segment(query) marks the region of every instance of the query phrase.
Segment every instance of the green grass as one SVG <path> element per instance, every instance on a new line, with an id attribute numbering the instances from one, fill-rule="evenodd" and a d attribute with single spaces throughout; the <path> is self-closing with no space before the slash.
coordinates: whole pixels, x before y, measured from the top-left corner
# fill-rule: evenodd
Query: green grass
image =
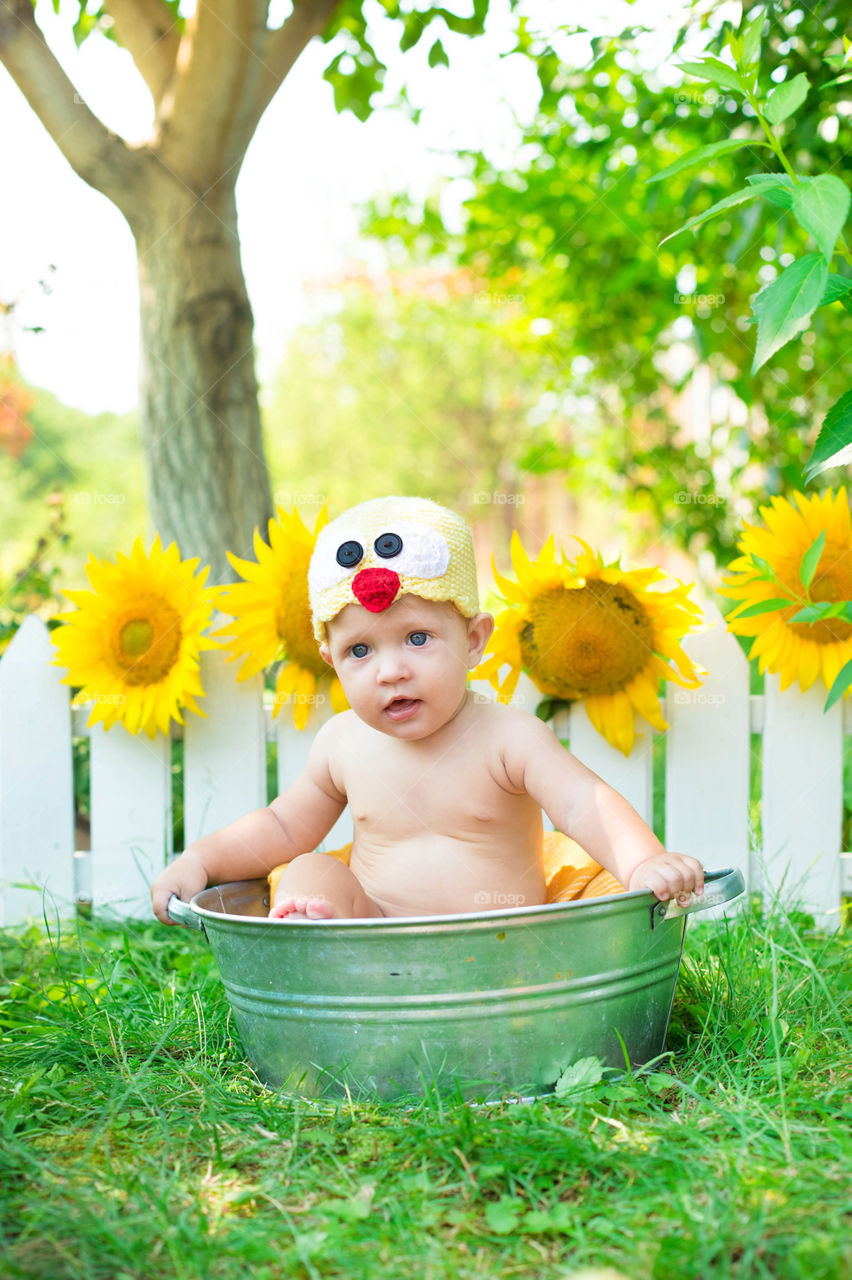
<path id="1" fill-rule="evenodd" d="M 201 935 L 151 924 L 107 925 L 96 921 L 0 934 L 0 1257 L 3 1276 L 118 1280 L 183 1277 L 343 1277 L 347 1279 L 564 1277 L 583 1266 L 608 1264 L 632 1280 L 713 1277 L 832 1280 L 852 1275 L 852 940 L 848 933 L 829 938 L 809 934 L 794 919 L 764 917 L 754 908 L 735 924 L 694 926 L 689 932 L 669 1038 L 670 1054 L 648 1073 L 604 1080 L 584 1090 L 523 1105 L 500 1104 L 481 1109 L 433 1096 L 410 1105 L 299 1100 L 265 1089 L 243 1058 L 213 962 Z"/>

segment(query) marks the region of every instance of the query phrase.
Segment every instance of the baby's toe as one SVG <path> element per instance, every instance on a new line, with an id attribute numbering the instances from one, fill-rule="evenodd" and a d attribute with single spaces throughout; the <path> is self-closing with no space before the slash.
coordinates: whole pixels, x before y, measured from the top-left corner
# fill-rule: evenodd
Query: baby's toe
<path id="1" fill-rule="evenodd" d="M 313 897 L 306 900 L 305 912 L 309 919 L 328 919 L 334 917 L 334 909 L 331 903 L 323 897 Z"/>

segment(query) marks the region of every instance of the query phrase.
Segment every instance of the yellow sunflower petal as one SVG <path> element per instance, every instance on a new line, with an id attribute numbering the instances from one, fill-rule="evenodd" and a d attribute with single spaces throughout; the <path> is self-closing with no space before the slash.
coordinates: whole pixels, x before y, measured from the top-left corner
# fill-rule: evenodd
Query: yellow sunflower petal
<path id="1" fill-rule="evenodd" d="M 743 553 L 730 563 L 720 593 L 737 602 L 726 622 L 732 633 L 754 638 L 749 657 L 758 661 L 760 671 L 779 675 L 780 688 L 786 689 L 796 680 L 804 691 L 820 679 L 828 689 L 841 666 L 852 658 L 852 625 L 844 619 L 825 619 L 812 624 L 791 622 L 803 603 L 852 601 L 852 514 L 845 488 L 814 495 L 793 494 L 791 500 L 777 495 L 758 511 L 765 525 L 745 525 L 737 548 Z M 821 533 L 825 535 L 824 547 L 806 595 L 801 579 L 802 558 Z M 775 597 L 791 599 L 790 607 L 744 619 L 740 615 L 751 606 Z M 772 581 L 757 578 L 755 556 L 769 563 Z"/>

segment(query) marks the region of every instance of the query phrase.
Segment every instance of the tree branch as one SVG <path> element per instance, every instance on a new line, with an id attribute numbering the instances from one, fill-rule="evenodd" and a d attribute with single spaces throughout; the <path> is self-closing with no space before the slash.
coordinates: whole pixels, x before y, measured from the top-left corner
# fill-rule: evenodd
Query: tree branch
<path id="1" fill-rule="evenodd" d="M 161 103 L 159 152 L 167 167 L 195 191 L 204 192 L 224 174 L 228 141 L 253 66 L 262 55 L 266 32 L 266 0 L 198 0 L 195 13 L 187 20 L 178 51 L 175 73 L 171 88 Z"/>
<path id="2" fill-rule="evenodd" d="M 151 91 L 156 106 L 158 107 L 171 79 L 180 42 L 180 28 L 161 0 L 105 0 L 104 9 L 113 20 L 118 41 L 131 55 L 140 73 Z"/>
<path id="3" fill-rule="evenodd" d="M 31 0 L 4 0 L 0 7 L 0 58 L 44 126 L 70 165 L 83 180 L 113 201 L 127 217 L 143 172 L 141 156 L 118 135 L 107 129 L 82 100 L 51 51 L 35 21 Z"/>
<path id="4" fill-rule="evenodd" d="M 299 56 L 312 38 L 324 31 L 341 0 L 294 0 L 294 9 L 280 29 L 266 33 L 262 58 L 257 59 L 249 69 L 249 79 L 237 113 L 234 118 L 226 161 L 228 167 L 238 169 L 264 112 Z"/>
<path id="5" fill-rule="evenodd" d="M 279 30 L 269 33 L 263 64 L 264 73 L 259 82 L 255 108 L 258 120 L 303 50 L 313 37 L 322 33 L 328 25 L 335 10 L 342 0 L 293 0 L 293 11 Z"/>

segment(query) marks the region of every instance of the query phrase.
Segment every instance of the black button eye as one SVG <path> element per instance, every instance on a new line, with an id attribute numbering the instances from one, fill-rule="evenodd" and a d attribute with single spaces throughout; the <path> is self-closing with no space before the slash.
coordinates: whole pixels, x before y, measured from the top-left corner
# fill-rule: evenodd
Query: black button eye
<path id="1" fill-rule="evenodd" d="M 363 548 L 360 543 L 354 540 L 350 540 L 340 545 L 337 551 L 336 556 L 337 563 L 345 568 L 350 568 L 356 565 L 363 558 L 364 552 Z"/>
<path id="2" fill-rule="evenodd" d="M 402 538 L 398 535 L 394 533 L 387 532 L 379 536 L 374 543 L 374 549 L 377 555 L 383 558 L 391 558 L 399 554 L 403 546 Z"/>

